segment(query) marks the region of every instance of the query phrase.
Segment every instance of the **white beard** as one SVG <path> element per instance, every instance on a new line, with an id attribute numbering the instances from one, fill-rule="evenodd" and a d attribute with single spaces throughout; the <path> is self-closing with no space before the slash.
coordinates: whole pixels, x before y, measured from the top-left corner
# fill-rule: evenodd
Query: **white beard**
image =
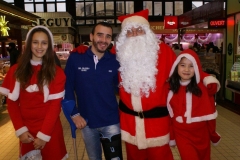
<path id="1" fill-rule="evenodd" d="M 116 42 L 117 50 L 117 59 L 120 63 L 120 67 L 119 69 L 122 82 L 120 82 L 120 86 L 123 86 L 126 92 L 132 94 L 136 96 L 144 96 L 149 97 L 150 91 L 154 92 L 156 87 L 156 75 L 158 71 L 156 67 L 157 66 L 158 52 L 159 48 L 158 41 L 153 33 L 146 33 L 145 35 L 133 37 L 126 38 L 122 37 L 118 37 L 118 41 Z"/>

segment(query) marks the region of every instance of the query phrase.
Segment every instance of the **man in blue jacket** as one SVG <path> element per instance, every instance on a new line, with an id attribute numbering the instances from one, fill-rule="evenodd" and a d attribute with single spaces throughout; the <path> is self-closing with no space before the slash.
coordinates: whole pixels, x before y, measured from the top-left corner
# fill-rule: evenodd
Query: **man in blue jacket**
<path id="1" fill-rule="evenodd" d="M 118 105 L 115 94 L 118 87 L 118 72 L 119 64 L 116 59 L 116 55 L 106 51 L 111 42 L 112 38 L 112 33 L 113 31 L 111 25 L 105 22 L 100 22 L 94 26 L 90 35 L 90 39 L 92 42 L 92 46 L 87 49 L 82 55 L 77 52 L 71 53 L 68 59 L 65 70 L 66 77 L 65 96 L 65 100 L 75 100 L 76 96 L 77 106 L 72 113 L 72 119 L 77 128 L 81 129 L 83 139 L 85 143 L 86 149 L 90 160 L 102 160 L 102 152 L 101 143 L 103 148 L 105 157 L 107 160 L 116 159 L 122 159 L 121 136 L 120 132 L 119 119 Z"/>

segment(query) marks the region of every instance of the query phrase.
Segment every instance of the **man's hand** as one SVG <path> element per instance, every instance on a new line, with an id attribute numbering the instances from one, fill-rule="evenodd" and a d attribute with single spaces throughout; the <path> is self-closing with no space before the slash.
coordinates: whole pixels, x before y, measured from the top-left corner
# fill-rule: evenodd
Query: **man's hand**
<path id="1" fill-rule="evenodd" d="M 88 48 L 88 47 L 84 45 L 81 45 L 73 49 L 70 53 L 79 52 L 77 53 L 81 54 L 85 53 Z"/>
<path id="2" fill-rule="evenodd" d="M 27 131 L 28 132 L 25 132 L 19 136 L 20 141 L 23 143 L 32 143 L 30 142 L 34 141 L 34 137 Z"/>
<path id="3" fill-rule="evenodd" d="M 207 90 L 209 95 L 212 96 L 215 94 L 216 94 L 217 90 L 217 84 L 215 83 L 211 83 L 207 85 Z"/>
<path id="4" fill-rule="evenodd" d="M 87 123 L 83 117 L 79 115 L 80 116 L 76 116 L 73 118 L 72 119 L 74 123 L 78 129 L 83 129 L 87 124 Z"/>
<path id="5" fill-rule="evenodd" d="M 38 138 L 35 139 L 33 144 L 35 149 L 43 149 L 46 144 L 46 141 L 42 140 Z"/>

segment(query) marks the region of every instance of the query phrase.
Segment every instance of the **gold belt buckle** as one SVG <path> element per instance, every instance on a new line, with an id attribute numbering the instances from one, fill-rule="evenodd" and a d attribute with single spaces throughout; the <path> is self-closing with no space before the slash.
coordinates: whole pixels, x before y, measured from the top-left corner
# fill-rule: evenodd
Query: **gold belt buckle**
<path id="1" fill-rule="evenodd" d="M 142 120 L 144 117 L 143 111 L 139 111 L 138 114 L 138 115 Z"/>

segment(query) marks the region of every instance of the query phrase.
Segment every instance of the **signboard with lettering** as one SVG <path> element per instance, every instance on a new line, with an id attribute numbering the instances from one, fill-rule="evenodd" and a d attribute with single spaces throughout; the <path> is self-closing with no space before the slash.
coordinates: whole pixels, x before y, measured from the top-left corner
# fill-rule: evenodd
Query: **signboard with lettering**
<path id="1" fill-rule="evenodd" d="M 208 28 L 226 28 L 226 22 L 227 24 L 226 19 L 210 19 L 208 22 Z"/>
<path id="2" fill-rule="evenodd" d="M 164 16 L 164 28 L 167 29 L 177 29 L 178 27 L 178 17 L 176 16 Z"/>
<path id="3" fill-rule="evenodd" d="M 34 26 L 39 25 L 43 25 L 49 27 L 70 27 L 74 26 L 74 23 L 72 18 L 66 17 L 60 17 L 58 18 L 45 18 L 47 19 L 43 18 L 37 19 L 37 23 L 35 24 L 32 25 Z"/>

